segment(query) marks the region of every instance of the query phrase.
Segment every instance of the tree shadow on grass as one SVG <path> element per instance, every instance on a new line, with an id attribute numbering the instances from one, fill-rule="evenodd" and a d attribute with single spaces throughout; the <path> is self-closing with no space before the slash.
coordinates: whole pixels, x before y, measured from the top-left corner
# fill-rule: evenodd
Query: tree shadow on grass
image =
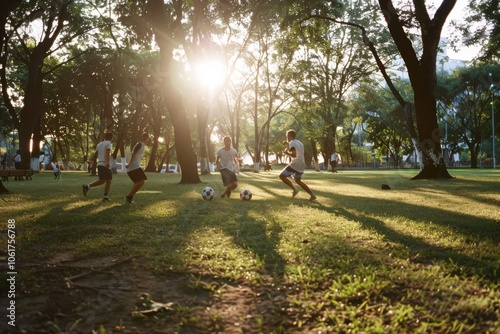
<path id="1" fill-rule="evenodd" d="M 357 196 L 355 201 L 350 201 L 360 204 L 354 207 L 328 207 L 318 204 L 319 208 L 332 214 L 340 216 L 349 221 L 358 222 L 364 229 L 378 233 L 387 241 L 395 245 L 402 246 L 409 251 L 409 261 L 425 264 L 441 263 L 448 269 L 450 274 L 459 276 L 466 275 L 476 275 L 492 283 L 498 283 L 500 278 L 498 274 L 498 265 L 493 261 L 486 261 L 482 253 L 478 252 L 478 256 L 471 256 L 460 252 L 455 248 L 432 244 L 419 237 L 403 233 L 392 228 L 380 219 L 374 218 L 374 216 L 385 216 L 392 217 L 396 211 L 398 217 L 403 217 L 411 221 L 420 221 L 418 210 L 427 210 L 433 218 L 432 223 L 433 227 L 437 229 L 445 227 L 458 237 L 462 238 L 468 243 L 473 243 L 479 240 L 485 240 L 492 244 L 500 244 L 500 228 L 490 220 L 461 213 L 452 213 L 435 208 L 421 207 L 396 201 L 392 202 L 384 199 L 370 199 L 370 206 L 365 205 L 366 198 Z M 384 212 L 378 208 L 385 208 L 386 212 Z"/>

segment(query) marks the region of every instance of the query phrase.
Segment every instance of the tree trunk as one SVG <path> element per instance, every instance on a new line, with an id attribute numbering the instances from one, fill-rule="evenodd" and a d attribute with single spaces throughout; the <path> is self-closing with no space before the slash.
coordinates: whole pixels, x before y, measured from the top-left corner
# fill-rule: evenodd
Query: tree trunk
<path id="1" fill-rule="evenodd" d="M 415 12 L 415 17 L 420 26 L 422 46 L 422 57 L 418 59 L 416 52 L 404 28 L 404 24 L 395 8 L 392 0 L 378 0 L 392 37 L 406 66 L 414 93 L 414 99 L 419 145 L 422 151 L 423 169 L 412 179 L 433 179 L 452 178 L 446 167 L 441 148 L 441 143 L 437 119 L 436 96 L 437 81 L 436 76 L 436 61 L 441 31 L 447 17 L 455 4 L 457 0 L 443 0 L 437 9 L 432 20 L 430 17 L 425 6 L 425 0 L 414 0 Z"/>
<path id="2" fill-rule="evenodd" d="M 200 165 L 200 173 L 203 175 L 210 173 L 208 166 L 207 134 L 208 116 L 209 110 L 206 101 L 203 97 L 203 93 L 200 92 L 197 103 L 197 115 L 198 129 L 199 139 Z"/>
<path id="3" fill-rule="evenodd" d="M 419 146 L 422 151 L 423 168 L 419 174 L 412 179 L 447 179 L 453 177 L 448 173 L 441 147 L 441 140 L 440 136 L 437 116 L 436 97 L 436 82 L 435 59 L 426 58 L 425 53 L 421 60 L 421 68 L 419 72 L 410 75 L 414 94 L 414 98 L 418 136 L 419 140 Z M 432 55 L 428 57 L 432 58 Z"/>
<path id="4" fill-rule="evenodd" d="M 200 183 L 201 181 L 198 174 L 197 167 L 197 158 L 193 150 L 188 120 L 181 99 L 180 93 L 172 90 L 167 98 L 167 105 L 174 129 L 175 143 L 177 156 L 182 172 L 180 184 L 191 184 Z"/>
<path id="5" fill-rule="evenodd" d="M 477 168 L 478 166 L 478 156 L 473 154 L 471 154 L 471 166 L 469 167 L 473 168 Z"/>
<path id="6" fill-rule="evenodd" d="M 253 93 L 254 97 L 253 106 L 253 113 L 252 115 L 254 122 L 253 126 L 254 130 L 254 153 L 253 157 L 254 167 L 253 172 L 257 174 L 260 170 L 261 150 L 259 127 L 259 100 L 260 96 L 259 83 L 259 77 L 261 64 L 259 59 L 257 62 L 257 67 L 255 73 L 255 82 L 253 86 Z"/>
<path id="7" fill-rule="evenodd" d="M 157 83 L 163 87 L 164 96 L 174 130 L 176 151 L 182 174 L 180 183 L 185 184 L 193 184 L 201 182 L 197 169 L 197 158 L 194 152 L 192 142 L 189 124 L 182 100 L 182 96 L 175 86 L 174 81 L 175 74 L 173 53 L 176 43 L 174 34 L 179 33 L 182 35 L 180 31 L 176 31 L 175 26 L 180 26 L 182 7 L 177 8 L 179 15 L 171 25 L 165 24 L 170 20 L 166 16 L 164 9 L 164 0 L 149 0 L 147 4 L 154 32 L 155 39 L 160 49 L 160 76 L 162 80 Z M 177 4 L 182 6 L 182 1 Z"/>
<path id="8" fill-rule="evenodd" d="M 146 165 L 145 171 L 148 172 L 156 172 L 155 160 L 158 153 L 159 142 L 156 136 L 152 138 L 151 153 L 150 158 Z M 163 163 L 163 161 L 160 165 L 160 172 Z"/>
<path id="9" fill-rule="evenodd" d="M 480 144 L 480 140 L 479 142 L 475 141 L 476 140 L 471 141 L 467 138 L 465 138 L 464 141 L 469 149 L 470 154 L 471 158 L 471 168 L 477 168 L 478 166 L 478 156 L 481 148 Z"/>
<path id="10" fill-rule="evenodd" d="M 313 166 L 316 171 L 320 171 L 319 167 L 318 156 L 318 151 L 316 143 L 317 142 L 313 139 L 311 139 L 310 144 L 311 142 L 312 152 L 312 157 L 314 166 Z"/>
<path id="11" fill-rule="evenodd" d="M 42 105 L 42 82 L 41 65 L 43 62 L 43 57 L 34 53 L 31 58 L 31 62 L 28 67 L 28 82 L 25 90 L 24 105 L 20 113 L 20 121 L 18 129 L 19 137 L 19 146 L 21 153 L 21 169 L 29 169 L 31 157 L 30 148 L 30 143 L 33 135 L 40 121 L 43 108 L 39 107 Z"/>

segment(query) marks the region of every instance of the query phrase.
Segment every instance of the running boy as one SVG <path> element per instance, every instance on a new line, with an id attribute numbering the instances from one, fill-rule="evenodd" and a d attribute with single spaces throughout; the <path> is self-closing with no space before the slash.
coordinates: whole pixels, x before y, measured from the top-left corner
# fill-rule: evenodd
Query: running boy
<path id="1" fill-rule="evenodd" d="M 144 172 L 140 165 L 141 160 L 145 151 L 145 147 L 148 145 L 150 138 L 148 133 L 142 133 L 142 140 L 137 143 L 132 150 L 132 154 L 129 162 L 127 166 L 127 173 L 130 178 L 134 183 L 131 189 L 125 198 L 126 202 L 131 204 L 134 203 L 133 197 L 136 193 L 144 184 L 147 177 Z"/>
<path id="2" fill-rule="evenodd" d="M 90 184 L 82 185 L 83 191 L 84 196 L 87 196 L 87 192 L 93 187 L 105 184 L 104 191 L 103 201 L 109 201 L 108 195 L 111 185 L 112 178 L 111 163 L 110 159 L 112 146 L 111 141 L 113 138 L 113 133 L 105 133 L 104 140 L 97 145 L 97 159 L 98 179 Z"/>
<path id="3" fill-rule="evenodd" d="M 221 198 L 229 198 L 232 192 L 237 186 L 237 177 L 234 170 L 234 161 L 241 162 L 237 152 L 231 145 L 232 142 L 230 137 L 226 136 L 224 139 L 224 147 L 220 148 L 216 153 L 216 164 L 219 168 L 223 183 L 226 188 L 224 192 L 221 196 Z"/>
<path id="4" fill-rule="evenodd" d="M 303 145 L 300 141 L 296 139 L 296 134 L 295 130 L 291 129 L 286 132 L 288 148 L 284 149 L 284 154 L 292 158 L 292 160 L 282 171 L 279 176 L 282 181 L 293 190 L 292 197 L 293 198 L 299 193 L 298 189 L 294 186 L 289 177 L 293 177 L 296 183 L 310 195 L 310 201 L 314 201 L 317 198 L 307 185 L 302 180 L 302 176 L 304 172 L 305 168 L 304 149 Z"/>

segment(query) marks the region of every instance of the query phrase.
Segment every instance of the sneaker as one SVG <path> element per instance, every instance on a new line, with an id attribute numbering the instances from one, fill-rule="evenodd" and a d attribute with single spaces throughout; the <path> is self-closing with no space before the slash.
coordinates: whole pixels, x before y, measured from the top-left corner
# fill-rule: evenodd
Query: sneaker
<path id="1" fill-rule="evenodd" d="M 87 195 L 88 190 L 89 192 L 89 186 L 87 185 L 82 185 L 83 193 L 83 194 L 86 198 Z"/>
<path id="2" fill-rule="evenodd" d="M 132 197 L 124 197 L 125 201 L 130 204 L 133 204 L 134 202 Z"/>
<path id="3" fill-rule="evenodd" d="M 314 195 L 312 195 L 309 200 L 310 201 L 314 201 L 318 198 Z"/>
<path id="4" fill-rule="evenodd" d="M 293 199 L 299 192 L 299 190 L 298 189 L 294 189 L 292 196 Z"/>

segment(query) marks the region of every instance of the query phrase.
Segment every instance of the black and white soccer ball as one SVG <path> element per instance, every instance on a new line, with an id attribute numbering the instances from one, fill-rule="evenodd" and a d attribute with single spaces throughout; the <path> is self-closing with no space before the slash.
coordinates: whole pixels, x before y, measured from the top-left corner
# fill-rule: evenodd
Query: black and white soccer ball
<path id="1" fill-rule="evenodd" d="M 243 189 L 240 193 L 240 199 L 243 200 L 250 200 L 252 197 L 252 193 L 251 191 L 247 189 Z"/>
<path id="2" fill-rule="evenodd" d="M 202 191 L 202 195 L 203 199 L 209 201 L 213 199 L 215 194 L 213 188 L 206 186 Z"/>

